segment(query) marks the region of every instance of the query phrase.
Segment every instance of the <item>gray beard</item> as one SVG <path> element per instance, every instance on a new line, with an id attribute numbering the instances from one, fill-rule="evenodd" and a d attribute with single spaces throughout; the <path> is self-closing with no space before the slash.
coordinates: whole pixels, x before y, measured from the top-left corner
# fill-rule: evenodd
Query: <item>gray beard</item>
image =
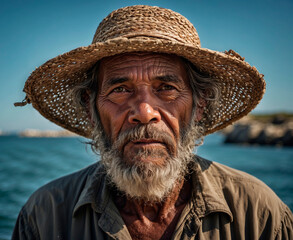
<path id="1" fill-rule="evenodd" d="M 105 168 L 110 184 L 114 185 L 119 191 L 125 194 L 128 198 L 141 199 L 147 202 L 162 202 L 173 189 L 176 184 L 188 173 L 188 166 L 193 160 L 193 151 L 196 145 L 201 145 L 196 143 L 203 135 L 203 128 L 197 125 L 188 126 L 185 130 L 180 133 L 181 137 L 177 144 L 177 152 L 172 154 L 171 149 L 175 149 L 167 134 L 158 129 L 151 124 L 147 125 L 140 125 L 119 135 L 116 141 L 111 146 L 109 139 L 105 137 L 101 128 L 97 127 L 95 133 L 92 145 L 94 149 L 100 151 L 101 161 Z M 158 165 L 151 162 L 134 161 L 131 165 L 126 163 L 121 155 L 121 150 L 126 141 L 138 140 L 146 137 L 159 140 L 163 140 L 169 148 L 169 155 L 165 160 L 163 166 Z M 136 156 L 142 157 L 161 155 L 160 151 L 155 150 L 142 151 L 138 152 Z"/>

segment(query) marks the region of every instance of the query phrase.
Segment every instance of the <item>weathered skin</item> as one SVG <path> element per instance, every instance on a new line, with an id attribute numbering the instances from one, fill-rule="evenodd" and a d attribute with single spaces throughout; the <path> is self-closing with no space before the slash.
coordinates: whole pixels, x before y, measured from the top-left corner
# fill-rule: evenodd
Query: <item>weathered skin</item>
<path id="1" fill-rule="evenodd" d="M 183 63 L 179 57 L 162 54 L 146 53 L 137 53 L 135 54 L 119 55 L 112 57 L 106 58 L 101 61 L 99 72 L 99 91 L 96 104 L 105 131 L 113 143 L 117 138 L 118 134 L 138 124 L 155 124 L 156 127 L 164 131 L 172 137 L 173 145 L 173 152 L 168 151 L 165 144 L 160 142 L 152 141 L 152 139 L 141 139 L 140 141 L 127 143 L 121 150 L 124 161 L 128 164 L 133 164 L 134 159 L 137 161 L 152 162 L 154 164 L 163 165 L 168 158 L 170 154 L 176 154 L 177 144 L 180 134 L 180 129 L 187 125 L 191 121 L 192 109 L 192 95 L 187 78 Z M 179 217 L 190 196 L 190 182 L 183 180 L 174 186 L 175 187 L 163 203 L 147 203 L 142 200 L 129 199 L 125 197 L 114 197 L 116 204 L 133 239 L 169 239 L 174 231 Z M 144 149 L 160 149 L 163 154 L 141 158 L 133 158 L 139 148 Z"/>
<path id="2" fill-rule="evenodd" d="M 131 235 L 132 239 L 146 239 L 150 240 L 159 239 L 171 239 L 172 235 L 174 231 L 178 220 L 186 204 L 191 196 L 191 185 L 187 180 L 184 184 L 183 181 L 175 187 L 173 191 L 163 203 L 146 204 L 142 201 L 124 198 L 119 196 L 115 198 L 115 202 L 126 225 Z"/>

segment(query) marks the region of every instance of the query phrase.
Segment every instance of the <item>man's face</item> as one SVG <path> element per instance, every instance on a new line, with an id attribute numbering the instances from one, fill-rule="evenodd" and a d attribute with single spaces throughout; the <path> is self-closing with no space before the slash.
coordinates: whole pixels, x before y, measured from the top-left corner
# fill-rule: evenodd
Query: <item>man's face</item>
<path id="1" fill-rule="evenodd" d="M 115 143 L 120 135 L 138 126 L 151 126 L 150 131 L 160 133 L 158 136 L 151 134 L 129 141 L 126 139 L 121 143 L 119 151 L 124 162 L 128 165 L 132 165 L 138 162 L 152 163 L 162 167 L 170 156 L 176 157 L 177 153 L 178 142 L 180 138 L 181 131 L 190 124 L 192 112 L 192 93 L 188 82 L 184 65 L 179 57 L 164 54 L 146 53 L 136 53 L 134 54 L 125 54 L 103 59 L 100 64 L 98 79 L 99 83 L 99 90 L 96 104 L 104 130 L 111 143 Z"/>

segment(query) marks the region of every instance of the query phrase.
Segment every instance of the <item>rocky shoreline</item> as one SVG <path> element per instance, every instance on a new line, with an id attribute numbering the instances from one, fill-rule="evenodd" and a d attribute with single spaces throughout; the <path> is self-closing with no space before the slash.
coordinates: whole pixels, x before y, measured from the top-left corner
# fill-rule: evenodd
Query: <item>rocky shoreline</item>
<path id="1" fill-rule="evenodd" d="M 290 115 L 289 117 L 275 114 L 276 115 L 263 117 L 264 116 L 257 116 L 250 115 L 244 118 L 232 125 L 221 131 L 225 136 L 224 142 L 227 143 L 261 145 L 286 146 L 293 146 L 293 117 Z"/>

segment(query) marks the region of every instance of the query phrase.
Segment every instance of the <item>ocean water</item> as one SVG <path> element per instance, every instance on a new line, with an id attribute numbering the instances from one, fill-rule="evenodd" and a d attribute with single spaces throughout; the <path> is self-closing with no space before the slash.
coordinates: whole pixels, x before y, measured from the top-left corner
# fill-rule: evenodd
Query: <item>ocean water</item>
<path id="1" fill-rule="evenodd" d="M 85 139 L 81 138 L 22 138 L 15 136 L 2 136 L 0 139 L 0 239 L 10 239 L 13 228 L 18 214 L 22 206 L 28 198 L 37 188 L 54 179 L 73 172 L 85 167 L 97 161 L 98 157 L 91 152 L 91 149 L 84 144 Z M 263 181 L 273 189 L 277 194 L 292 210 L 293 208 L 293 148 L 275 148 L 271 147 L 227 145 L 223 144 L 223 136 L 216 134 L 206 137 L 203 147 L 198 148 L 197 154 L 210 160 L 216 161 L 251 174 Z"/>

